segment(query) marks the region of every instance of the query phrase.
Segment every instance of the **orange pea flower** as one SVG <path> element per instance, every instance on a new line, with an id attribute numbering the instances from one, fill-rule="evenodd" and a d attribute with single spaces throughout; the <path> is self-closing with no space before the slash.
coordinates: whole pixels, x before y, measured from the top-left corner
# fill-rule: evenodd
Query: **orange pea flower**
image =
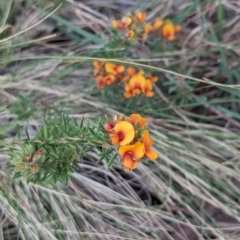
<path id="1" fill-rule="evenodd" d="M 139 142 L 138 142 L 133 145 L 129 145 L 120 147 L 118 151 L 119 153 L 123 158 L 122 160 L 124 168 L 127 171 L 131 171 L 136 168 L 140 161 L 140 158 L 144 156 L 144 147 L 143 143 Z"/>
<path id="2" fill-rule="evenodd" d="M 106 63 L 105 65 L 105 69 L 107 73 L 110 73 L 116 75 L 120 73 L 124 72 L 125 68 L 124 66 L 111 63 Z"/>
<path id="3" fill-rule="evenodd" d="M 145 130 L 142 135 L 144 147 L 144 155 L 150 159 L 151 160 L 156 160 L 158 156 L 157 152 L 156 152 L 153 150 L 151 148 L 153 144 L 153 140 L 150 138 L 149 131 L 147 130 Z"/>
<path id="4" fill-rule="evenodd" d="M 135 16 L 138 23 L 139 22 L 140 23 L 145 21 L 146 17 L 146 13 L 144 12 L 137 12 Z"/>
<path id="5" fill-rule="evenodd" d="M 142 117 L 138 114 L 131 114 L 129 118 L 129 122 L 134 126 L 136 126 L 140 128 L 144 127 L 147 123 L 148 121 L 147 119 Z"/>
<path id="6" fill-rule="evenodd" d="M 156 18 L 154 23 L 153 26 L 153 30 L 158 30 L 163 24 L 163 20 L 160 18 Z"/>
<path id="7" fill-rule="evenodd" d="M 144 32 L 147 33 L 148 33 L 153 30 L 153 28 L 152 24 L 148 23 L 144 26 Z"/>
<path id="8" fill-rule="evenodd" d="M 138 75 L 133 76 L 129 81 L 129 83 L 125 85 L 125 89 L 126 93 L 125 91 L 124 95 L 127 99 L 128 98 L 138 95 L 142 92 L 142 88 L 143 89 L 145 85 L 145 81 L 146 81 L 144 77 L 144 76 L 138 74 Z"/>
<path id="9" fill-rule="evenodd" d="M 106 85 L 110 85 L 116 81 L 116 77 L 112 74 L 110 74 L 104 77 L 104 81 Z"/>
<path id="10" fill-rule="evenodd" d="M 111 134 L 110 135 L 110 139 L 113 145 L 114 144 L 118 144 L 121 146 L 123 146 L 129 143 L 134 139 L 135 133 L 134 128 L 132 124 L 126 121 L 120 121 L 122 122 L 118 122 L 113 129 L 113 133 Z"/>
<path id="11" fill-rule="evenodd" d="M 96 61 L 94 61 L 93 64 L 94 67 L 100 69 L 98 68 L 102 68 L 104 66 L 104 62 Z"/>
<path id="12" fill-rule="evenodd" d="M 142 89 L 142 92 L 148 97 L 152 97 L 154 94 L 152 90 L 152 86 L 153 88 L 152 83 L 150 80 L 146 80 L 145 83 L 145 84 Z"/>
<path id="13" fill-rule="evenodd" d="M 124 16 L 121 20 L 121 21 L 114 20 L 112 24 L 114 28 L 119 28 L 117 29 L 123 30 L 130 26 L 132 24 L 133 20 L 131 16 Z"/>
<path id="14" fill-rule="evenodd" d="M 97 76 L 96 79 L 97 84 L 97 88 L 100 89 L 104 88 L 105 84 L 105 77 L 103 76 Z"/>
<path id="15" fill-rule="evenodd" d="M 173 23 L 168 20 L 163 26 L 161 30 L 162 35 L 167 39 L 167 40 L 172 41 L 175 39 L 175 28 L 173 24 Z"/>
<path id="16" fill-rule="evenodd" d="M 136 73 L 136 69 L 132 67 L 128 67 L 127 70 L 127 71 L 130 76 L 134 76 Z"/>

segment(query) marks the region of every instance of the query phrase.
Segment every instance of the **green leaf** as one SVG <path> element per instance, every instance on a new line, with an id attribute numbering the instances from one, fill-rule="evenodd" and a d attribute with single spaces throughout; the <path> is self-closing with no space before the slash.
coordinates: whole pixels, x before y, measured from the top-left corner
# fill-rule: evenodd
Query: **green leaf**
<path id="1" fill-rule="evenodd" d="M 97 160 L 97 164 L 98 163 L 102 162 L 105 157 L 106 159 L 106 156 L 110 155 L 113 151 L 112 147 L 111 149 L 108 149 L 99 154 L 100 158 Z"/>
<path id="2" fill-rule="evenodd" d="M 237 119 L 240 120 L 240 114 L 239 114 L 236 112 L 234 112 L 221 106 L 215 106 L 218 110 L 227 115 Z"/>
<path id="3" fill-rule="evenodd" d="M 108 165 L 107 172 L 115 160 L 118 155 L 117 153 L 114 155 L 113 156 L 108 162 Z"/>
<path id="4" fill-rule="evenodd" d="M 225 86 L 227 87 L 222 86 L 218 86 L 219 89 L 223 89 L 222 90 L 232 94 L 236 96 L 240 97 L 240 89 L 236 88 L 232 88 Z"/>
<path id="5" fill-rule="evenodd" d="M 83 128 L 84 116 L 83 116 L 80 123 L 79 127 L 82 128 Z"/>
<path id="6" fill-rule="evenodd" d="M 28 132 L 26 128 L 25 127 L 25 132 L 28 140 L 30 141 L 30 137 Z"/>
<path id="7" fill-rule="evenodd" d="M 21 177 L 22 176 L 21 172 L 18 172 L 14 174 L 13 179 L 16 179 Z"/>
<path id="8" fill-rule="evenodd" d="M 104 44 L 104 41 L 96 35 L 92 34 L 87 31 L 80 28 L 76 26 L 70 22 L 60 17 L 55 15 L 52 15 L 48 18 L 55 20 L 58 24 L 62 24 L 63 25 L 67 28 L 80 35 L 81 36 L 85 37 L 88 41 L 92 41 L 97 44 L 99 45 Z"/>

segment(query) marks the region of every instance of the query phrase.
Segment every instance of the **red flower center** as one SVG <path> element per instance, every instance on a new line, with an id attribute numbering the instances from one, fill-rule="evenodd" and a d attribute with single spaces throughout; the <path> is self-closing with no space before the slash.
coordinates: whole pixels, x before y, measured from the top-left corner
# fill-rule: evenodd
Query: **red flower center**
<path id="1" fill-rule="evenodd" d="M 127 25 L 127 23 L 123 22 L 119 22 L 118 24 L 118 28 L 121 29 L 125 29 Z"/>
<path id="2" fill-rule="evenodd" d="M 134 155 L 132 151 L 130 151 L 126 153 L 127 156 L 128 154 L 128 156 L 131 160 L 136 161 L 136 158 L 134 158 Z"/>
<path id="3" fill-rule="evenodd" d="M 123 132 L 119 132 L 118 135 L 119 140 L 122 141 L 124 139 L 124 135 Z"/>

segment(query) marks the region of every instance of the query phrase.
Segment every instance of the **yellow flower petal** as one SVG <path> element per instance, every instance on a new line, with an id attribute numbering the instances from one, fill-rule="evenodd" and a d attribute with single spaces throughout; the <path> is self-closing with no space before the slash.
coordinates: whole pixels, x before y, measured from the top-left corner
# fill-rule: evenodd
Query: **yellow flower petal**
<path id="1" fill-rule="evenodd" d="M 126 27 L 130 26 L 132 24 L 133 20 L 134 19 L 130 16 L 124 16 L 121 21 L 121 22 L 125 24 Z"/>
<path id="2" fill-rule="evenodd" d="M 132 150 L 132 155 L 135 159 L 139 159 L 143 157 L 144 155 L 144 144 L 141 142 L 137 142 L 134 146 L 134 148 Z"/>
<path id="3" fill-rule="evenodd" d="M 146 17 L 146 13 L 144 12 L 137 12 L 135 16 L 137 21 L 140 22 L 141 22 L 145 21 Z"/>
<path id="4" fill-rule="evenodd" d="M 121 73 L 124 72 L 125 68 L 123 65 L 119 65 L 118 67 L 117 65 L 117 73 Z"/>
<path id="5" fill-rule="evenodd" d="M 134 76 L 129 80 L 129 85 L 133 88 L 138 88 L 142 89 L 144 87 L 145 83 L 145 77 L 139 74 L 138 74 Z"/>
<path id="6" fill-rule="evenodd" d="M 155 94 L 152 92 L 152 86 L 153 88 L 152 83 L 150 80 L 146 80 L 145 83 L 144 88 L 143 86 L 142 91 L 146 96 L 151 97 Z"/>
<path id="7" fill-rule="evenodd" d="M 132 90 L 132 88 L 130 84 L 126 84 L 125 87 L 125 91 L 127 91 L 127 92 Z"/>
<path id="8" fill-rule="evenodd" d="M 148 97 L 152 97 L 154 94 L 154 92 L 152 91 L 148 91 L 144 94 Z"/>
<path id="9" fill-rule="evenodd" d="M 123 157 L 126 153 L 130 152 L 135 146 L 136 145 L 128 145 L 126 146 L 121 146 L 118 150 L 119 155 Z"/>
<path id="10" fill-rule="evenodd" d="M 113 20 L 112 25 L 115 29 L 116 28 L 118 27 L 118 21 L 117 20 Z"/>
<path id="11" fill-rule="evenodd" d="M 133 38 L 135 35 L 135 31 L 133 30 L 129 30 L 127 34 L 127 39 L 129 40 L 133 39 Z"/>
<path id="12" fill-rule="evenodd" d="M 107 73 L 110 73 L 114 74 L 117 72 L 113 69 L 115 68 L 115 64 L 107 62 L 105 65 L 105 69 Z"/>
<path id="13" fill-rule="evenodd" d="M 133 94 L 130 92 L 124 92 L 124 96 L 127 98 L 129 98 L 133 97 Z"/>
<path id="14" fill-rule="evenodd" d="M 153 29 L 155 30 L 159 29 L 162 25 L 163 24 L 163 20 L 159 18 L 156 18 L 156 19 L 153 25 Z"/>
<path id="15" fill-rule="evenodd" d="M 142 133 L 143 143 L 145 148 L 145 152 L 146 151 L 152 147 L 153 143 L 153 141 L 150 137 L 149 131 L 148 130 L 144 130 L 143 135 Z"/>
<path id="16" fill-rule="evenodd" d="M 152 24 L 148 23 L 144 26 L 144 32 L 147 33 L 148 33 L 153 30 L 153 28 Z"/>
<path id="17" fill-rule="evenodd" d="M 158 153 L 153 150 L 149 149 L 148 151 L 145 151 L 145 156 L 146 156 L 151 160 L 156 160 L 158 157 Z"/>
<path id="18" fill-rule="evenodd" d="M 110 134 L 110 137 L 111 143 L 115 145 L 115 144 L 119 144 L 119 140 L 120 142 L 118 135 L 112 134 Z"/>
<path id="19" fill-rule="evenodd" d="M 118 123 L 117 123 L 114 128 L 114 132 L 118 135 L 120 139 L 119 144 L 120 145 L 122 146 L 127 144 L 131 142 L 134 138 L 135 134 L 134 128 L 132 124 L 126 121 L 122 121 Z"/>
<path id="20" fill-rule="evenodd" d="M 109 62 L 105 64 L 105 71 L 108 73 L 112 73 L 110 74 L 116 75 L 120 73 L 124 72 L 125 68 L 125 67 L 121 65 L 117 65 L 112 63 L 109 63 Z"/>
<path id="21" fill-rule="evenodd" d="M 150 80 L 146 80 L 145 82 L 145 86 L 144 87 L 150 90 L 151 90 L 153 86 L 152 87 L 152 82 Z"/>
<path id="22" fill-rule="evenodd" d="M 137 160 L 138 160 L 144 156 L 144 144 L 142 142 L 138 142 L 133 145 L 121 146 L 118 151 L 119 154 L 123 157 L 125 157 L 125 155 L 130 155 L 132 159 Z"/>

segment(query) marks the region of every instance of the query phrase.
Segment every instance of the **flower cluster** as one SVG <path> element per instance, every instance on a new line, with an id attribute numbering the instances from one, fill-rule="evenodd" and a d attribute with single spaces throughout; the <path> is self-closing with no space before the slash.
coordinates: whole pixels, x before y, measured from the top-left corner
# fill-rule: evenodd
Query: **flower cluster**
<path id="1" fill-rule="evenodd" d="M 116 20 L 114 20 L 112 24 L 114 28 L 116 28 L 124 32 L 125 35 L 128 40 L 130 40 L 134 38 L 139 38 L 140 36 L 143 41 L 144 39 L 145 41 L 146 37 L 143 31 L 142 31 L 144 28 L 146 17 L 146 13 L 142 12 L 136 12 L 135 15 L 130 15 L 130 14 L 123 17 L 122 18 L 120 21 Z"/>
<path id="2" fill-rule="evenodd" d="M 105 86 L 110 85 L 117 82 L 120 79 L 124 79 L 125 76 L 124 75 L 125 67 L 121 65 L 114 64 L 109 62 L 105 64 L 104 62 L 94 61 L 93 63 L 94 69 L 93 74 L 96 80 L 97 86 L 100 89 L 104 88 Z"/>
<path id="3" fill-rule="evenodd" d="M 149 24 L 153 27 L 152 28 L 151 32 L 158 33 L 160 33 L 163 37 L 169 41 L 171 41 L 175 40 L 175 33 L 181 30 L 181 26 L 179 25 L 174 25 L 173 22 L 167 19 L 165 20 L 163 20 L 159 18 L 157 18 L 154 22 L 153 24 Z"/>
<path id="4" fill-rule="evenodd" d="M 144 94 L 148 97 L 152 97 L 154 94 L 153 90 L 153 85 L 158 79 L 158 77 L 144 72 L 143 70 L 137 70 L 136 68 L 130 67 L 126 68 L 122 65 L 118 65 L 113 63 L 107 62 L 108 63 L 93 61 L 94 71 L 94 76 L 96 80 L 97 86 L 100 90 L 106 86 L 114 83 L 119 82 L 123 83 L 125 91 L 123 95 L 127 98 L 131 98 L 140 94 Z"/>
<path id="5" fill-rule="evenodd" d="M 164 20 L 160 18 L 156 18 L 154 22 L 146 22 L 146 17 L 147 17 L 145 12 L 137 12 L 133 15 L 129 14 L 125 16 L 120 20 L 114 20 L 112 24 L 114 28 L 123 31 L 123 32 L 128 40 L 136 39 L 140 39 L 141 41 L 145 41 L 150 33 L 160 34 L 166 39 L 169 41 L 173 41 L 175 38 L 175 33 L 179 31 L 180 31 L 181 27 L 180 25 L 174 25 L 173 22 L 168 19 Z"/>
<path id="6" fill-rule="evenodd" d="M 118 146 L 118 153 L 122 158 L 122 162 L 123 166 L 126 171 L 131 171 L 137 167 L 141 160 L 145 158 L 152 160 L 156 160 L 158 156 L 157 152 L 151 149 L 154 141 L 150 138 L 149 132 L 146 128 L 147 120 L 146 118 L 142 118 L 139 114 L 131 114 L 130 117 L 116 117 L 104 124 L 104 129 L 108 132 L 109 136 L 109 141 L 114 145 Z"/>
<path id="7" fill-rule="evenodd" d="M 148 97 L 152 97 L 154 94 L 153 90 L 152 92 L 153 85 L 158 79 L 158 77 L 147 74 L 146 75 L 144 71 L 138 71 L 134 68 L 130 67 L 127 70 L 127 71 L 130 77 L 128 81 L 125 84 L 125 90 L 124 95 L 126 98 L 130 98 L 138 95 L 142 93 L 146 95 Z"/>

